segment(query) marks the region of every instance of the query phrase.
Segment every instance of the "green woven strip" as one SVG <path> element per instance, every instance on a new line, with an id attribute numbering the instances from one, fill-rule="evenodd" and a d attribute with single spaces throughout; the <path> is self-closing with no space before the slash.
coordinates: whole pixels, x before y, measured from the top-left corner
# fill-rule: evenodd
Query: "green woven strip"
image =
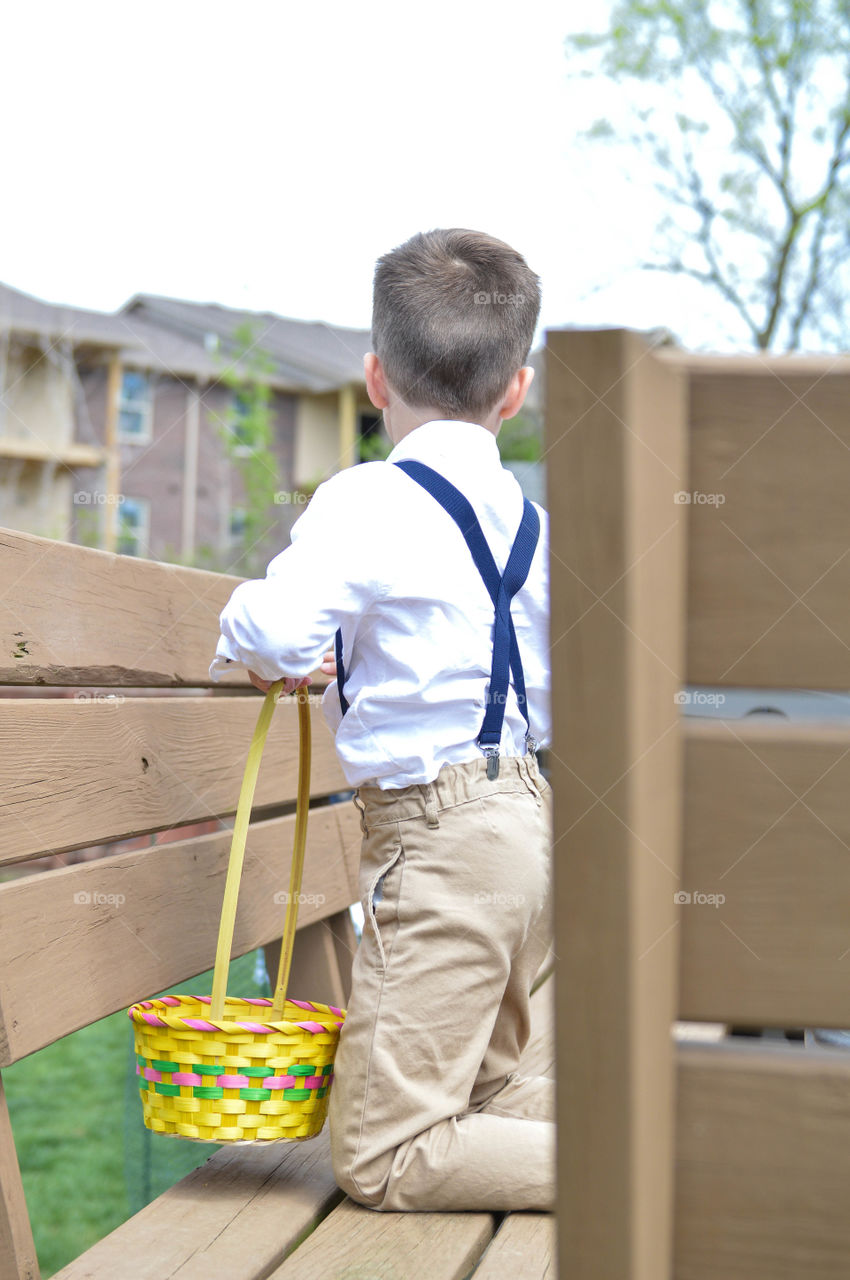
<path id="1" fill-rule="evenodd" d="M 281 1074 L 286 1074 L 308 1076 L 317 1074 L 317 1068 L 311 1064 L 296 1064 L 284 1070 Z"/>
<path id="2" fill-rule="evenodd" d="M 323 1067 L 321 1073 L 323 1075 L 329 1075 L 333 1070 L 334 1066 L 333 1062 Z"/>
<path id="3" fill-rule="evenodd" d="M 179 1096 L 181 1086 L 177 1085 L 154 1082 L 154 1088 L 157 1093 L 169 1096 Z"/>
<path id="4" fill-rule="evenodd" d="M 138 1065 L 145 1066 L 147 1062 L 147 1059 L 144 1055 L 136 1053 L 136 1060 Z"/>
<path id="5" fill-rule="evenodd" d="M 283 1090 L 283 1096 L 284 1100 L 290 1100 L 297 1101 L 310 1099 L 313 1095 L 313 1090 L 302 1088 L 287 1088 Z"/>
<path id="6" fill-rule="evenodd" d="M 256 1067 L 241 1067 L 232 1069 L 234 1074 L 239 1074 L 251 1077 L 264 1078 L 274 1073 L 267 1066 L 258 1066 Z"/>
<path id="7" fill-rule="evenodd" d="M 212 1075 L 216 1076 L 227 1073 L 228 1069 L 220 1065 L 197 1064 L 186 1068 L 187 1072 L 190 1071 L 202 1075 Z"/>
<path id="8" fill-rule="evenodd" d="M 316 1091 L 316 1098 L 323 1098 L 327 1094 L 329 1086 L 323 1086 Z"/>
<path id="9" fill-rule="evenodd" d="M 211 1087 L 193 1086 L 192 1095 L 194 1097 L 212 1099 L 219 1099 L 223 1097 L 224 1089 L 220 1087 Z"/>
<path id="10" fill-rule="evenodd" d="M 272 1095 L 271 1089 L 257 1088 L 241 1088 L 238 1092 L 239 1098 L 245 1100 L 261 1101 L 268 1100 Z"/>
<path id="11" fill-rule="evenodd" d="M 162 1060 L 152 1060 L 152 1065 L 155 1070 L 173 1073 L 181 1070 L 180 1064 L 174 1061 Z"/>

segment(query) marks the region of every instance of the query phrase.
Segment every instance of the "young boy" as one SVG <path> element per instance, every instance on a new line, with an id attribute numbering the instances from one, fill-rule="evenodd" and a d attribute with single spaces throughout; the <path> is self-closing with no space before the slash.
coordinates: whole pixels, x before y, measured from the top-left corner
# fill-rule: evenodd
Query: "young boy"
<path id="1" fill-rule="evenodd" d="M 529 990 L 550 946 L 550 789 L 540 772 L 533 749 L 548 738 L 547 514 L 523 499 L 517 480 L 501 464 L 496 439 L 501 423 L 519 412 L 534 371 L 525 365 L 539 312 L 539 282 L 518 252 L 486 234 L 454 229 L 419 234 L 378 261 L 374 280 L 373 352 L 364 359 L 367 391 L 395 445 L 387 460 L 345 469 L 321 485 L 292 530 L 292 545 L 270 561 L 265 579 L 240 583 L 224 610 L 212 678 L 230 661 L 244 665 L 259 689 L 287 675 L 286 692 L 308 681 L 336 632 L 336 684 L 328 685 L 322 705 L 362 819 L 360 886 L 364 922 L 330 1098 L 329 1120 L 334 1177 L 352 1198 L 377 1210 L 552 1210 L 554 1199 L 554 1080 L 521 1077 L 516 1068 L 529 1035 Z"/>

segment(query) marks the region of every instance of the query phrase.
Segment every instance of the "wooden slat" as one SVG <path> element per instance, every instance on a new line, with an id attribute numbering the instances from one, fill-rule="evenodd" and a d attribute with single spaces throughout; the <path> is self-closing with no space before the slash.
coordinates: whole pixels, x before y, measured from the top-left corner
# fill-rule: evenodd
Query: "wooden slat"
<path id="1" fill-rule="evenodd" d="M 814 724 L 748 717 L 742 720 L 685 719 L 685 827 L 681 887 L 693 899 L 679 908 L 681 940 L 680 1017 L 696 1021 L 797 1027 L 816 1026 L 850 1027 L 850 809 L 850 729 L 840 724 Z M 724 896 L 725 901 L 716 905 L 693 898 L 697 894 Z"/>
<path id="2" fill-rule="evenodd" d="M 39 1270 L 11 1127 L 2 1078 L 0 1074 L 0 1276 L 5 1280 L 39 1280 Z"/>
<path id="3" fill-rule="evenodd" d="M 94 861 L 0 885 L 0 1065 L 5 1065 L 115 1010 L 205 971 L 214 959 L 231 833 L 221 832 Z M 279 935 L 286 913 L 286 902 L 274 899 L 288 888 L 294 821 L 293 815 L 252 825 L 249 833 L 232 953 L 241 955 Z M 302 927 L 339 911 L 357 899 L 357 871 L 361 834 L 354 805 L 336 804 L 311 811 L 299 919 Z"/>
<path id="4" fill-rule="evenodd" d="M 722 506 L 704 502 L 688 505 L 689 540 L 687 676 L 692 683 L 847 689 L 850 640 L 850 515 L 846 498 L 850 482 L 850 378 L 845 364 L 798 372 L 763 366 L 761 374 L 736 372 L 727 363 L 690 371 L 690 474 L 682 489 L 723 496 Z"/>
<path id="5" fill-rule="evenodd" d="M 298 930 L 293 951 L 287 992 L 297 997 L 345 1008 L 349 997 L 352 962 L 357 943 L 349 910 L 345 910 Z M 265 945 L 266 966 L 270 981 L 274 984 L 280 959 L 281 938 Z"/>
<path id="6" fill-rule="evenodd" d="M 66 685 L 130 684 L 142 686 L 211 685 L 208 673 L 219 635 L 218 616 L 242 578 L 115 554 L 2 528 L 0 532 L 0 618 L 4 639 L 0 668 L 0 684 L 31 683 Z M 221 680 L 221 684 L 244 684 L 247 677 L 244 673 Z"/>
<path id="7" fill-rule="evenodd" d="M 728 1044 L 709 1049 L 687 1046 L 679 1051 L 675 1273 L 677 1280 L 843 1280 L 850 1269 L 850 1215 L 847 1211 L 847 1189 L 850 1184 L 850 1055 L 837 1051 L 784 1047 L 758 1048 Z"/>
<path id="8" fill-rule="evenodd" d="M 558 1145 L 559 1256 L 570 1259 L 570 1280 L 666 1280 L 670 1273 L 672 1228 L 673 1066 L 671 1028 L 676 1009 L 677 943 L 673 894 L 678 865 L 681 752 L 675 696 L 684 672 L 685 507 L 672 502 L 674 492 L 685 487 L 685 380 L 675 369 L 661 364 L 639 336 L 614 329 L 598 332 L 550 331 L 546 339 L 546 454 L 550 530 L 554 831 L 559 1127 L 570 1138 Z"/>
<path id="9" fill-rule="evenodd" d="M 493 1235 L 494 1219 L 491 1213 L 377 1213 L 346 1199 L 280 1267 L 271 1273 L 269 1280 L 341 1280 L 345 1277 L 366 1276 L 374 1280 L 465 1280 Z"/>
<path id="10" fill-rule="evenodd" d="M 546 1280 L 557 1280 L 557 1267 L 555 1261 L 555 1220 L 552 1215 L 533 1213 L 509 1214 L 495 1235 L 474 1275 L 476 1280 Z"/>
<path id="11" fill-rule="evenodd" d="M 0 618 L 4 641 L 0 663 L 0 683 L 34 683 L 65 685 L 137 685 L 142 686 L 211 685 L 208 672 L 218 640 L 218 616 L 242 578 L 91 549 L 2 528 L 0 532 Z M 222 684 L 245 684 L 245 673 L 221 680 Z"/>
<path id="12" fill-rule="evenodd" d="M 267 1276 L 297 1241 L 342 1194 L 336 1186 L 331 1169 L 327 1127 L 319 1137 L 306 1143 L 257 1143 L 236 1149 L 222 1148 L 209 1160 L 55 1275 L 54 1280 L 251 1280 Z"/>
<path id="13" fill-rule="evenodd" d="M 243 697 L 139 697 L 116 702 L 39 699 L 0 700 L 0 793 L 3 797 L 3 820 L 0 824 L 0 863 L 17 861 L 44 852 L 57 852 L 234 813 L 249 748 L 262 703 L 260 693 Z M 297 788 L 298 754 L 297 704 L 285 698 L 276 706 L 264 752 L 255 797 L 255 806 L 294 802 Z M 313 734 L 311 792 L 315 796 L 348 789 L 318 699 L 311 705 Z"/>

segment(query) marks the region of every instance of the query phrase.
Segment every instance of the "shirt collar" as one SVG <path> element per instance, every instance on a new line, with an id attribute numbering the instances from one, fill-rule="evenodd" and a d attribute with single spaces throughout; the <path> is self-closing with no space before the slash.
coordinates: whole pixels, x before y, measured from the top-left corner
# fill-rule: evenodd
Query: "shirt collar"
<path id="1" fill-rule="evenodd" d="M 479 424 L 456 420 L 433 420 L 420 425 L 403 438 L 389 453 L 387 461 L 392 462 L 403 459 L 428 457 L 452 459 L 462 455 L 501 462 L 497 441 L 493 433 Z"/>

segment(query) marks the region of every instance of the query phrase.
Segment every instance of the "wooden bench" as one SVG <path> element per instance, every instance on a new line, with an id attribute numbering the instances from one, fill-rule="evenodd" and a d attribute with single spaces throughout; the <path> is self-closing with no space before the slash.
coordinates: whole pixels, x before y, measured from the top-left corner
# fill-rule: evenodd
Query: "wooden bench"
<path id="1" fill-rule="evenodd" d="M 0 829 L 0 864 L 16 863 L 232 815 L 261 698 L 241 674 L 211 688 L 207 672 L 218 635 L 218 615 L 239 579 L 119 556 L 0 529 L 0 601 L 4 639 L 0 681 L 8 694 L 50 687 L 100 690 L 97 698 L 10 696 L 0 699 L 3 820 Z M 520 1263 L 527 1280 L 551 1274 L 552 1218 L 536 1214 L 380 1214 L 347 1200 L 332 1179 L 327 1128 L 315 1141 L 217 1149 L 205 1163 L 58 1273 L 62 1280 L 265 1280 L 269 1277 L 445 1277 L 514 1278 Z M 230 835 L 225 829 L 26 876 L 0 885 L 0 1066 L 6 1066 L 83 1026 L 177 983 L 193 991 L 192 978 L 212 966 Z M 313 705 L 312 806 L 290 993 L 345 1006 L 356 939 L 348 908 L 358 897 L 359 822 L 354 805 L 326 801 L 347 787 L 319 706 Z M 284 701 L 275 712 L 257 786 L 233 954 L 278 945 L 285 910 L 274 896 L 288 884 L 297 764 L 297 707 Z M 37 1280 L 39 1273 L 9 1118 L 0 1080 L 0 1277 L 4 1280 Z M 553 1073 L 552 984 L 542 969 L 523 1071 Z"/>
<path id="2" fill-rule="evenodd" d="M 556 910 L 559 1158 L 558 1251 L 572 1280 L 837 1280 L 850 1275 L 850 1053 L 775 1041 L 680 1043 L 670 1035 L 674 1021 L 780 1028 L 850 1026 L 850 726 L 769 716 L 707 719 L 681 715 L 681 686 L 838 690 L 850 689 L 850 361 L 845 357 L 711 357 L 651 348 L 641 336 L 622 330 L 549 332 L 546 368 L 552 611 L 554 849 Z"/>

